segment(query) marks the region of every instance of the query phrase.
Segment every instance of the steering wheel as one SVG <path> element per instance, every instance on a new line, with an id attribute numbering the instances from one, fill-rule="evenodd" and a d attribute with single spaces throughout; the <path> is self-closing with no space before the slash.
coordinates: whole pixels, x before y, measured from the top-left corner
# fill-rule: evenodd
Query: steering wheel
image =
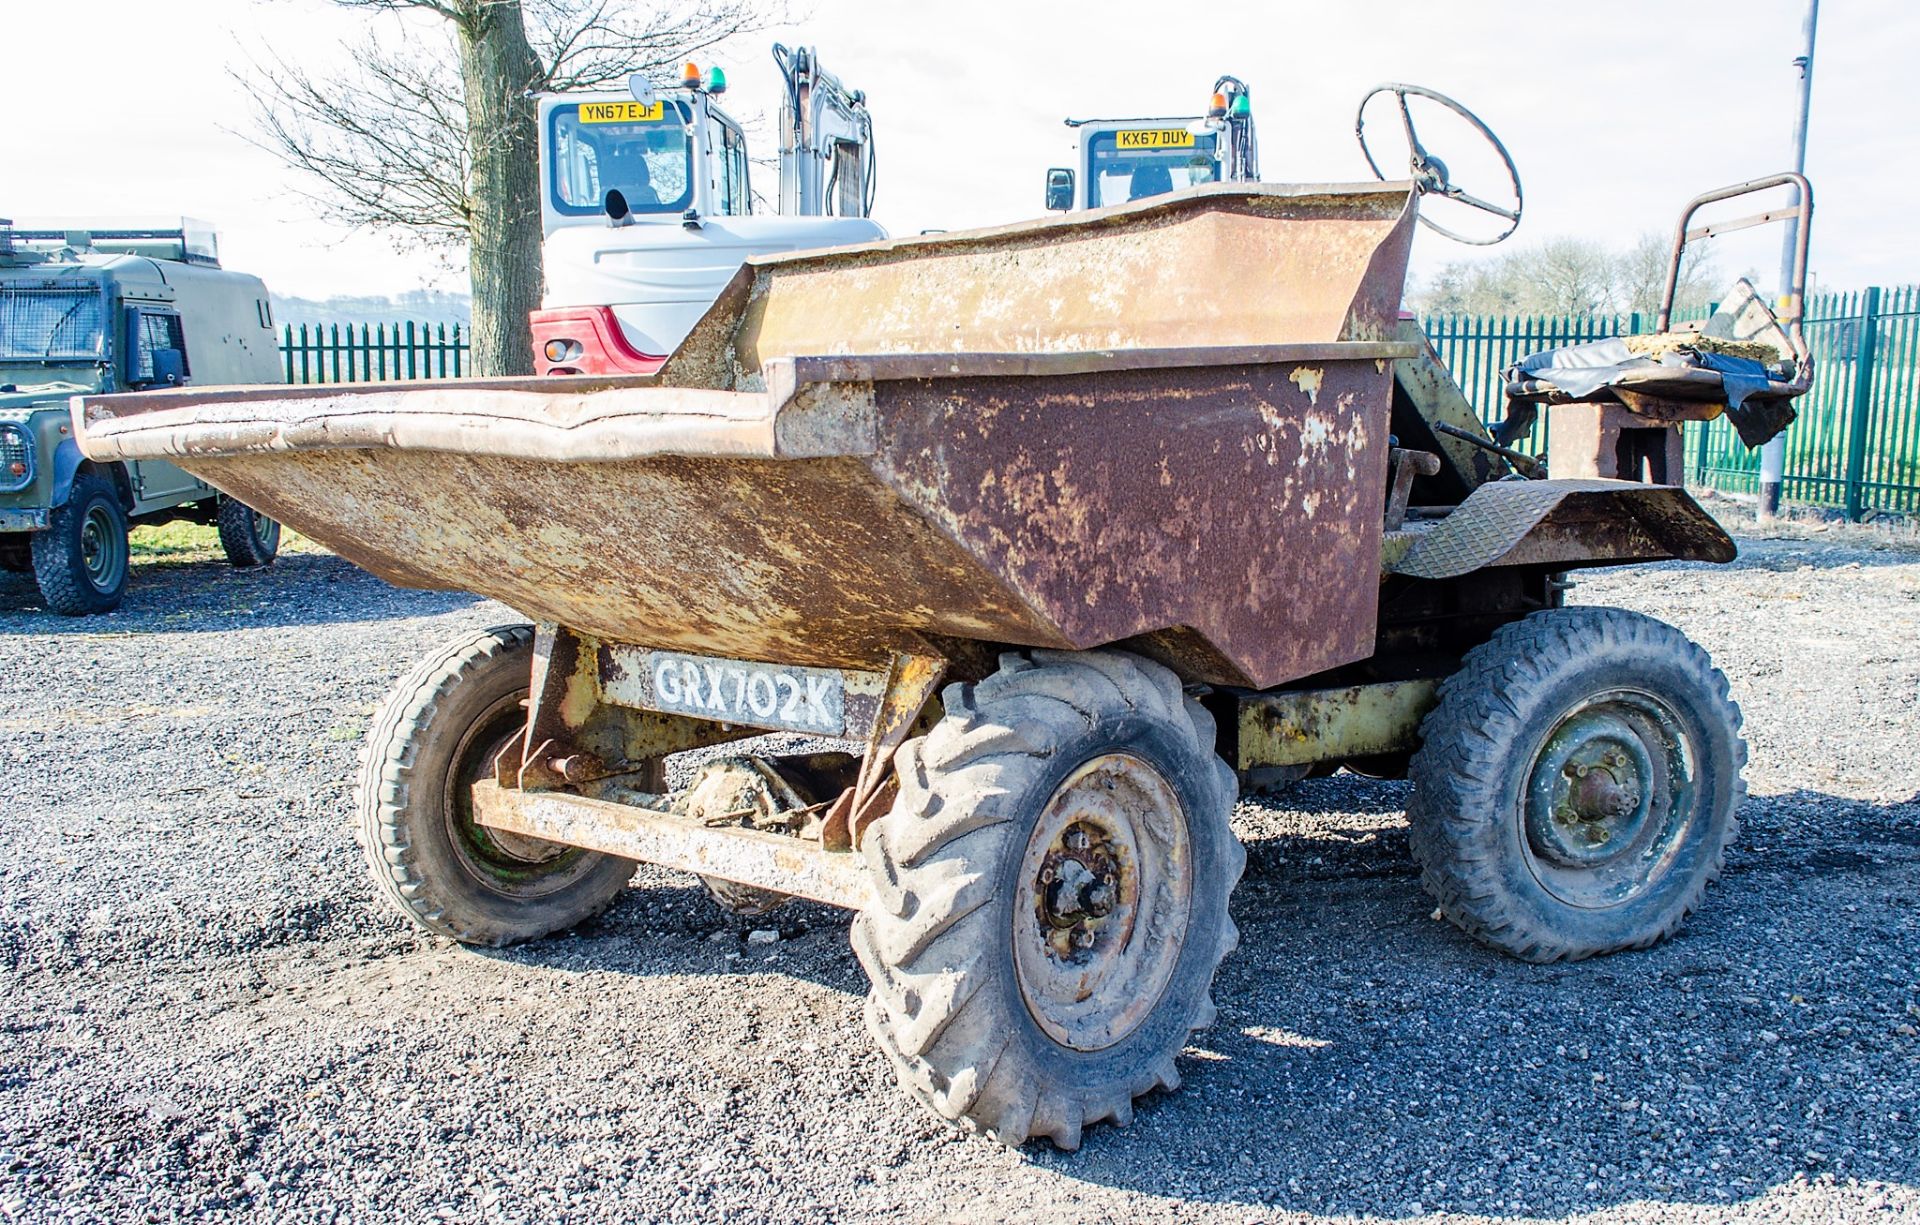
<path id="1" fill-rule="evenodd" d="M 1510 236 L 1519 225 L 1523 209 L 1522 188 L 1515 164 L 1505 147 L 1485 123 L 1453 99 L 1424 87 L 1399 83 L 1386 83 L 1377 86 L 1362 99 L 1356 118 L 1355 133 L 1369 167 L 1380 181 L 1387 178 L 1368 147 L 1364 130 L 1364 114 L 1368 102 L 1383 92 L 1395 95 L 1409 149 L 1409 164 L 1417 192 L 1449 199 L 1507 221 L 1507 228 L 1492 238 L 1471 238 L 1446 228 L 1422 213 L 1419 221 L 1447 238 L 1469 245 L 1493 245 Z M 1504 164 L 1511 185 L 1514 204 L 1509 210 L 1457 188 L 1450 180 L 1445 162 L 1428 153 L 1418 138 L 1407 100 L 1410 95 L 1432 100 L 1463 118 L 1490 143 Z"/>

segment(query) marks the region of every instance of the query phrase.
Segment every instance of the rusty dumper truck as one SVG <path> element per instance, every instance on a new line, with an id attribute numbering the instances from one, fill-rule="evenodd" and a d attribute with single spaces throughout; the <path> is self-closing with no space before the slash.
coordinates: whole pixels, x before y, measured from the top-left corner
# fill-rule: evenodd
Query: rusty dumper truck
<path id="1" fill-rule="evenodd" d="M 74 406 L 94 459 L 166 457 L 395 583 L 482 592 L 528 617 L 456 642 L 406 676 L 374 721 L 359 785 L 361 837 L 379 888 L 420 926 L 473 945 L 501 945 L 563 930 L 610 906 L 642 860 L 692 872 L 745 912 L 797 895 L 853 909 L 852 945 L 870 977 L 869 1026 L 907 1091 L 944 1117 L 1012 1144 L 1041 1136 L 1072 1149 L 1088 1123 L 1130 1120 L 1138 1096 L 1179 1084 L 1175 1056 L 1214 1019 L 1214 972 L 1239 939 L 1228 906 L 1246 856 L 1230 824 L 1238 772 L 1350 761 L 1409 772 L 1414 852 L 1445 915 L 1484 942 L 1526 959 L 1579 958 L 1658 942 L 1699 902 L 1734 831 L 1745 751 L 1724 676 L 1675 628 L 1623 610 L 1562 606 L 1567 570 L 1664 559 L 1731 560 L 1733 542 L 1681 488 L 1619 479 L 1523 479 L 1399 308 L 1423 183 L 1320 186 L 1220 184 L 1058 219 L 751 262 L 656 375 L 83 397 Z M 840 739 L 851 751 L 775 754 L 749 742 L 775 730 Z M 730 744 L 672 789 L 669 754 Z"/>

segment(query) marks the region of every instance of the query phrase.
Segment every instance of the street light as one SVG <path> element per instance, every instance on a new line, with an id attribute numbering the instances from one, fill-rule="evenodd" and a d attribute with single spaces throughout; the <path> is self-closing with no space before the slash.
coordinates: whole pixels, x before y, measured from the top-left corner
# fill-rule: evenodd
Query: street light
<path id="1" fill-rule="evenodd" d="M 1792 61 L 1798 73 L 1798 102 L 1792 141 L 1793 169 L 1801 174 L 1805 172 L 1808 120 L 1812 84 L 1814 52 L 1819 0 L 1809 0 L 1803 27 L 1804 52 Z M 1774 517 L 1778 512 L 1781 500 L 1786 452 L 1786 435 L 1784 431 L 1763 445 L 1760 458 L 1758 517 L 1763 521 Z M 1797 217 L 1789 217 L 1784 228 L 1780 282 L 1781 323 L 1786 326 L 1803 317 L 1806 304 L 1791 291 L 1799 223 Z M 1790 188 L 1790 206 L 1799 204 L 1799 189 Z"/>

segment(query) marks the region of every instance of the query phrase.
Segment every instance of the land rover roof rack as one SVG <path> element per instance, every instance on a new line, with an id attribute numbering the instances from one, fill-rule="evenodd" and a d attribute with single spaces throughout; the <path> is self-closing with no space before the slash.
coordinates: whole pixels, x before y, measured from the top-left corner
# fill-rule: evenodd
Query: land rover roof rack
<path id="1" fill-rule="evenodd" d="M 186 217 L 155 223 L 72 221 L 20 227 L 9 221 L 0 221 L 0 253 L 11 254 L 16 246 L 60 244 L 78 250 L 89 250 L 110 254 L 129 254 L 219 268 L 217 233 L 211 224 Z"/>

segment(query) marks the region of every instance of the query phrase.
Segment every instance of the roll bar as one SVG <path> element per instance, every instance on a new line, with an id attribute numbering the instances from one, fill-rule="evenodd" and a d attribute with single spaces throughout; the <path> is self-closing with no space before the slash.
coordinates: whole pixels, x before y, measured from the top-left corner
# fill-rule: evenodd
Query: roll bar
<path id="1" fill-rule="evenodd" d="M 1658 322 L 1658 332 L 1668 331 L 1677 292 L 1682 257 L 1688 243 L 1760 225 L 1798 218 L 1791 282 L 1786 288 L 1784 309 L 1777 316 L 1785 328 L 1802 362 L 1809 355 L 1802 331 L 1813 196 L 1810 180 L 1798 172 L 1784 172 L 1703 193 L 1689 202 L 1680 215 L 1670 251 L 1670 259 Z M 1748 195 L 1779 186 L 1794 186 L 1798 192 L 1797 203 L 1729 221 L 1688 228 L 1695 214 L 1707 204 Z"/>

